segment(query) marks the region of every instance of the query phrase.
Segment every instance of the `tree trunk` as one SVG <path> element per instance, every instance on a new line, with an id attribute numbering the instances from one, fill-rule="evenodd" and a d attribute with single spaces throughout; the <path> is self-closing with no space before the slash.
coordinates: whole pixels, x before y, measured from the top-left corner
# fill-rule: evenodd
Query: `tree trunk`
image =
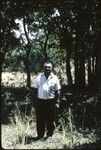
<path id="1" fill-rule="evenodd" d="M 30 72 L 29 68 L 29 64 L 26 64 L 26 68 L 27 78 L 27 87 L 29 87 L 30 89 L 31 83 Z"/>
<path id="2" fill-rule="evenodd" d="M 2 53 L 0 49 L 0 92 L 1 92 L 2 80 L 2 67 L 4 62 L 5 56 L 6 55 Z M 1 96 L 1 93 L 0 94 Z"/>
<path id="3" fill-rule="evenodd" d="M 24 15 L 23 20 L 23 26 L 26 38 L 28 43 L 27 42 L 26 49 L 26 57 L 24 62 L 26 70 L 27 76 L 27 87 L 31 88 L 30 87 L 31 85 L 30 72 L 30 62 L 29 57 L 31 49 L 31 45 L 30 40 L 28 35 L 28 31 L 26 30 L 26 26 L 24 25 L 26 25 L 25 21 L 26 23 L 26 18 Z"/>
<path id="4" fill-rule="evenodd" d="M 1 94 L 1 89 L 2 77 L 2 62 L 0 57 L 0 96 Z M 0 54 L 0 56 L 1 56 L 1 55 Z"/>
<path id="5" fill-rule="evenodd" d="M 92 59 L 91 56 L 89 56 L 88 59 L 88 88 L 90 89 L 88 89 L 90 93 L 94 93 L 95 91 L 95 69 L 94 60 L 94 56 Z"/>
<path id="6" fill-rule="evenodd" d="M 98 56 L 97 54 L 96 59 L 95 72 L 95 77 L 96 81 L 95 84 L 96 92 L 101 94 L 101 56 L 100 55 Z"/>
<path id="7" fill-rule="evenodd" d="M 88 87 L 90 87 L 91 83 L 91 79 L 90 81 L 91 77 L 90 79 L 91 75 L 91 58 L 92 57 L 88 56 Z"/>
<path id="8" fill-rule="evenodd" d="M 70 59 L 70 55 L 67 49 L 66 50 L 66 72 L 68 81 L 68 85 L 72 85 L 72 77 L 71 72 Z"/>
<path id="9" fill-rule="evenodd" d="M 44 51 L 45 63 L 48 59 L 47 50 L 47 44 L 49 36 L 49 33 L 48 35 L 47 33 L 46 38 L 44 45 L 44 49 L 43 47 Z"/>
<path id="10" fill-rule="evenodd" d="M 75 69 L 75 85 L 78 86 L 78 55 L 75 49 L 74 63 Z"/>
<path id="11" fill-rule="evenodd" d="M 97 91 L 96 92 L 100 94 L 101 94 L 101 32 L 100 30 L 98 37 L 95 39 L 97 39 L 96 42 L 96 57 L 95 70 L 95 77 L 96 81 L 95 86 Z"/>
<path id="12" fill-rule="evenodd" d="M 88 59 L 88 89 L 90 93 L 93 93 L 94 91 L 94 86 L 95 82 L 94 73 L 92 69 L 91 70 L 92 65 L 91 60 L 91 56 L 89 56 Z M 94 69 L 94 68 L 93 67 L 93 69 Z"/>
<path id="13" fill-rule="evenodd" d="M 81 91 L 83 91 L 85 87 L 85 64 L 84 53 L 83 51 L 80 55 L 79 60 L 79 87 Z"/>
<path id="14" fill-rule="evenodd" d="M 29 57 L 30 51 L 30 47 L 29 47 L 26 53 L 26 57 L 24 63 L 27 76 L 27 87 L 29 87 L 30 89 L 31 83 L 30 70 L 30 62 Z"/>
<path id="15" fill-rule="evenodd" d="M 95 74 L 95 56 L 93 56 L 92 59 L 92 72 L 94 76 Z"/>

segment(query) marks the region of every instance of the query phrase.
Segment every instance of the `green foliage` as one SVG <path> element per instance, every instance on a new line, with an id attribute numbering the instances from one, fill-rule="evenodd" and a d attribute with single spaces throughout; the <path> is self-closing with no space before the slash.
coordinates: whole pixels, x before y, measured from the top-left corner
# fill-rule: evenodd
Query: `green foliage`
<path id="1" fill-rule="evenodd" d="M 14 33 L 14 29 L 17 29 L 18 27 L 16 23 L 15 22 L 15 17 L 17 17 L 13 14 L 14 12 L 13 13 L 14 9 L 13 11 L 12 6 L 10 2 L 9 0 L 9 2 L 5 1 L 2 0 L 1 3 L 0 7 L 1 21 L 0 27 L 1 31 L 0 33 L 1 35 L 1 48 L 0 52 L 2 56 L 1 59 L 2 57 L 2 63 L 3 63 L 6 52 L 10 51 L 8 50 L 10 49 L 14 49 L 18 44 L 19 46 L 19 39 L 17 38 L 16 37 Z"/>
<path id="2" fill-rule="evenodd" d="M 0 54 L 0 58 L 1 66 L 3 63 L 3 71 L 7 70 L 8 71 L 27 71 L 25 67 L 27 62 L 30 72 L 38 72 L 42 70 L 44 61 L 45 61 L 46 57 L 51 60 L 56 67 L 61 64 L 66 62 L 67 72 L 71 72 L 69 68 L 69 63 L 71 59 L 74 63 L 75 69 L 74 75 L 76 79 L 75 80 L 76 85 L 80 85 L 83 86 L 83 91 L 85 87 L 85 69 L 88 74 L 94 73 L 94 80 L 92 78 L 91 82 L 94 82 L 94 86 L 92 92 L 97 86 L 99 89 L 99 94 L 101 95 L 101 82 L 100 78 L 101 70 L 100 40 L 101 25 L 100 2 L 99 0 L 85 1 L 75 1 L 66 1 L 68 0 L 60 1 L 61 0 L 54 1 L 50 1 L 50 3 L 46 0 L 38 1 L 9 1 L 1 0 L 0 10 L 1 18 L 0 31 L 1 37 L 0 41 L 1 43 Z M 87 135 L 78 133 L 75 127 L 74 117 L 74 112 L 78 113 L 80 109 L 82 123 L 82 127 L 84 127 L 85 114 L 87 109 L 86 106 L 89 108 L 89 104 L 87 105 L 85 103 L 81 102 L 74 106 L 77 106 L 73 112 L 71 107 L 65 108 L 63 113 L 60 122 L 62 126 L 62 136 L 57 141 L 59 140 L 59 144 L 61 144 L 60 141 L 67 144 L 62 146 L 62 148 L 74 148 L 71 146 L 79 141 L 83 144 L 83 143 L 95 141 L 99 139 L 100 130 Z M 16 138 L 17 134 L 17 142 L 22 141 L 22 144 L 26 144 L 25 143 L 26 132 L 24 130 L 28 129 L 27 131 L 29 132 L 29 118 L 26 119 L 25 115 L 22 119 L 19 111 L 15 111 L 14 117 L 12 123 L 17 131 L 12 136 Z M 3 102 L 2 100 L 3 107 L 13 105 L 14 101 L 13 95 L 9 92 L 5 92 L 2 94 Z M 17 19 L 21 19 L 25 21 L 24 24 L 27 32 L 22 34 L 17 38 L 14 31 L 20 29 L 18 25 L 15 20 Z M 27 103 L 31 99 L 29 95 L 25 96 L 24 99 Z M 95 102 L 90 104 L 93 106 L 95 111 Z M 76 117 L 77 122 L 79 121 L 78 114 Z M 68 145 L 67 139 L 72 145 Z M 87 68 L 84 67 L 86 61 Z M 81 91 L 80 86 L 77 91 Z M 25 36 L 26 40 L 21 37 Z M 47 146 L 50 142 L 42 147 Z M 2 65 L 0 68 L 2 73 Z M 7 139 L 3 142 L 6 143 Z M 68 73 L 67 76 L 71 76 Z M 95 82 L 98 81 L 95 86 Z M 56 148 L 61 145 L 57 145 Z M 89 75 L 89 79 L 91 76 Z M 82 98 L 78 97 L 82 100 Z M 5 134 L 5 132 L 2 133 Z"/>
<path id="3" fill-rule="evenodd" d="M 14 98 L 11 92 L 4 92 L 6 93 L 2 93 L 2 104 L 5 105 L 1 107 L 5 107 L 8 106 L 13 105 L 14 101 Z"/>
<path id="4" fill-rule="evenodd" d="M 24 65 L 21 58 L 23 57 L 25 52 L 20 48 L 19 47 L 15 49 L 15 50 L 7 52 L 5 56 L 5 61 L 3 65 L 3 71 L 9 71 L 7 72 L 12 71 L 19 71 L 17 70 L 22 71 L 24 71 Z"/>
<path id="5" fill-rule="evenodd" d="M 88 59 L 94 57 L 95 61 L 95 65 L 93 70 L 93 74 L 95 74 L 97 80 L 97 73 L 101 71 L 98 65 L 100 62 L 99 54 L 100 48 L 98 48 L 100 44 L 99 39 L 100 32 L 101 28 L 100 13 L 100 3 L 98 0 L 91 2 L 86 1 L 85 4 L 82 0 L 80 3 L 72 1 L 67 1 L 67 0 L 60 2 L 59 0 L 56 2 L 52 0 L 49 4 L 46 0 L 40 1 L 16 2 L 7 1 L 2 0 L 0 5 L 1 19 L 2 24 L 1 25 L 1 49 L 2 63 L 4 63 L 5 54 L 10 50 L 12 54 L 7 54 L 6 56 L 4 68 L 6 68 L 10 65 L 9 69 L 13 70 L 13 67 L 16 71 L 18 69 L 33 72 L 31 71 L 37 72 L 42 69 L 42 65 L 46 58 L 50 58 L 54 65 L 59 64 L 66 62 L 66 71 L 69 83 L 72 82 L 72 78 L 69 63 L 71 59 L 74 59 L 75 71 L 75 83 L 79 85 L 85 86 L 85 68 L 84 63 L 88 61 Z M 15 20 L 17 19 L 23 20 L 23 27 L 26 33 L 22 33 L 18 39 L 13 31 L 17 29 L 20 31 L 18 24 Z M 13 56 L 12 48 L 19 53 L 18 55 L 14 54 L 14 58 Z M 100 77 L 98 77 L 98 83 L 100 88 Z M 19 44 L 19 49 L 23 51 L 23 52 L 18 51 L 18 46 Z M 79 75 L 79 71 L 81 72 L 81 76 Z M 65 50 L 60 49 L 66 49 Z"/>

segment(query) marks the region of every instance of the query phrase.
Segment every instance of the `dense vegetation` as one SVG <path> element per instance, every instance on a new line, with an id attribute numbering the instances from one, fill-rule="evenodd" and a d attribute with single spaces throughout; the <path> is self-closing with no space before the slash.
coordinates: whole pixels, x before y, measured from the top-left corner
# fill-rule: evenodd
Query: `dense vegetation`
<path id="1" fill-rule="evenodd" d="M 68 125 L 71 133 L 75 129 L 81 132 L 81 130 L 85 132 L 86 128 L 90 130 L 94 129 L 94 132 L 97 128 L 97 135 L 99 140 L 101 122 L 100 118 L 101 110 L 100 108 L 101 104 L 101 38 L 101 4 L 100 0 L 94 0 L 90 1 L 86 0 L 62 0 L 64 1 L 57 0 L 53 0 L 49 1 L 45 0 L 31 0 L 25 1 L 1 0 L 0 9 L 1 18 L 0 25 L 0 85 L 2 101 L 2 109 L 4 113 L 8 106 L 10 110 L 15 109 L 15 102 L 22 101 L 26 101 L 26 96 L 31 105 L 33 101 L 33 95 L 32 93 L 33 89 L 31 85 L 31 72 L 35 75 L 42 70 L 43 64 L 46 60 L 50 60 L 53 63 L 55 71 L 59 77 L 62 85 L 60 114 L 59 118 L 64 120 L 64 126 Z M 6 88 L 2 81 L 2 73 L 5 72 L 25 72 L 27 76 L 26 81 L 26 87 L 22 88 L 21 87 L 17 88 L 7 86 Z M 70 112 L 72 119 L 67 119 Z M 3 116 L 3 121 L 6 121 L 6 117 Z M 68 124 L 70 123 L 73 125 L 71 128 Z M 57 124 L 61 126 L 61 122 Z"/>

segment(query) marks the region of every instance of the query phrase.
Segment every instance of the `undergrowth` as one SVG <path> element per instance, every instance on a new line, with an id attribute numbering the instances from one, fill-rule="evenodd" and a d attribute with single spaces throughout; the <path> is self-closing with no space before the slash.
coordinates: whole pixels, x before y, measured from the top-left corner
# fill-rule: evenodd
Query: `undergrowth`
<path id="1" fill-rule="evenodd" d="M 16 106 L 15 110 L 12 111 L 12 114 L 10 118 L 10 124 L 6 125 L 2 125 L 2 147 L 5 149 L 73 149 L 78 146 L 85 144 L 93 143 L 100 139 L 99 138 L 99 136 L 97 136 L 97 134 L 96 129 L 91 131 L 87 133 L 84 133 L 77 130 L 75 124 L 73 114 L 71 108 L 69 107 L 67 111 L 66 112 L 65 110 L 63 115 L 59 120 L 59 124 L 56 128 L 54 135 L 50 138 L 46 140 L 35 141 L 34 142 L 33 137 L 36 137 L 36 135 L 35 110 L 33 106 L 32 108 L 29 115 L 27 115 L 27 106 L 25 106 L 26 108 L 24 113 L 22 113 L 18 104 L 16 104 Z M 30 136 L 30 140 L 29 142 L 29 138 Z"/>

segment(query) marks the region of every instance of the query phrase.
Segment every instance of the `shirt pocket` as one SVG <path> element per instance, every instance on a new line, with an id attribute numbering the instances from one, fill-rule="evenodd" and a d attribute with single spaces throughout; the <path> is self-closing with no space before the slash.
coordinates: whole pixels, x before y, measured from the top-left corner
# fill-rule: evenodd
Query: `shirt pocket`
<path id="1" fill-rule="evenodd" d="M 50 84 L 50 93 L 55 93 L 55 86 L 52 82 L 52 84 Z"/>

